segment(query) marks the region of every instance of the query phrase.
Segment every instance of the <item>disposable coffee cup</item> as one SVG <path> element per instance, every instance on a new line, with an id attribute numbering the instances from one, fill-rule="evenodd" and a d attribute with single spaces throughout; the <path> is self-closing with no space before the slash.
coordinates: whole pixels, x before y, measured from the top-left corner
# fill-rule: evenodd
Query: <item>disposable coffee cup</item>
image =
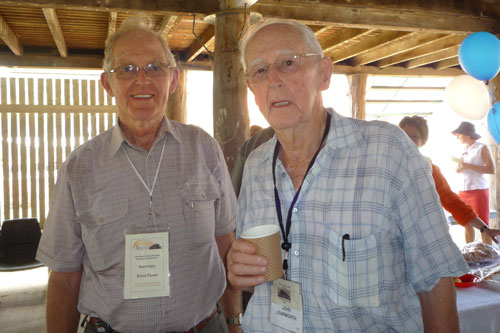
<path id="1" fill-rule="evenodd" d="M 281 254 L 280 237 L 280 229 L 278 225 L 261 225 L 248 229 L 241 234 L 241 238 L 253 244 L 257 249 L 256 254 L 267 258 L 269 262 L 265 276 L 265 281 L 273 281 L 283 276 L 282 258 Z"/>

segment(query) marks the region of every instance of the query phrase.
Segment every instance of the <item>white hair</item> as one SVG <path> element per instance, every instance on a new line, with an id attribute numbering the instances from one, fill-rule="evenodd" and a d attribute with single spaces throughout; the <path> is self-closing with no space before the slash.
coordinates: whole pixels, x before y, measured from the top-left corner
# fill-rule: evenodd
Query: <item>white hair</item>
<path id="1" fill-rule="evenodd" d="M 117 40 L 126 33 L 132 31 L 144 31 L 150 33 L 158 38 L 164 50 L 169 65 L 176 67 L 176 62 L 167 42 L 154 28 L 154 23 L 150 16 L 142 14 L 142 15 L 133 16 L 124 20 L 119 29 L 108 38 L 104 52 L 103 68 L 105 72 L 107 72 L 112 69 L 112 53 Z"/>
<path id="2" fill-rule="evenodd" d="M 250 42 L 256 34 L 258 32 L 265 27 L 272 25 L 282 25 L 289 26 L 295 29 L 300 33 L 305 44 L 307 48 L 307 52 L 315 53 L 323 56 L 323 51 L 313 31 L 306 25 L 296 21 L 277 18 L 272 18 L 268 19 L 264 19 L 253 25 L 247 30 L 240 41 L 241 61 L 243 65 L 244 71 L 246 71 L 246 63 L 245 59 L 246 55 L 247 47 Z"/>

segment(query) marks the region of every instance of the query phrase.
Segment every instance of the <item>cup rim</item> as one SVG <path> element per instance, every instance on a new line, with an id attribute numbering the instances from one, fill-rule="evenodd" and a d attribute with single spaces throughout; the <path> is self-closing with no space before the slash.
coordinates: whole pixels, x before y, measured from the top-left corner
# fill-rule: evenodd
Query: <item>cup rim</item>
<path id="1" fill-rule="evenodd" d="M 253 239 L 265 237 L 275 234 L 275 233 L 280 231 L 280 229 L 278 225 L 272 224 L 268 224 L 264 225 L 261 225 L 253 227 L 242 232 L 240 236 L 244 239 Z"/>

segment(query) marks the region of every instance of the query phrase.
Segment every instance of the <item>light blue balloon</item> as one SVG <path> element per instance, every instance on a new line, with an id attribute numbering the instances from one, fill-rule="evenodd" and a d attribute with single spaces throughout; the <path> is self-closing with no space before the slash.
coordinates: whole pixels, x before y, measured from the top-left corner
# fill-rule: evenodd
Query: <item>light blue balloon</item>
<path id="1" fill-rule="evenodd" d="M 486 81 L 491 79 L 496 76 L 500 69 L 500 40 L 493 34 L 486 32 L 476 32 L 466 37 L 460 46 L 458 54 L 461 67 L 466 73 L 475 78 L 482 81 Z"/>
<path id="2" fill-rule="evenodd" d="M 488 129 L 491 135 L 492 135 L 496 142 L 500 144 L 500 102 L 496 102 L 490 110 L 487 117 Z"/>

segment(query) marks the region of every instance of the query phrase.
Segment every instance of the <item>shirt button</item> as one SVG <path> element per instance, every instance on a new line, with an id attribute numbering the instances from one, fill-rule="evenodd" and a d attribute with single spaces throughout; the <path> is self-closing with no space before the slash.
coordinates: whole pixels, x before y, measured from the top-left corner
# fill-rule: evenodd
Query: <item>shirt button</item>
<path id="1" fill-rule="evenodd" d="M 158 211 L 156 214 L 157 219 L 158 218 L 162 217 L 161 216 L 161 215 Z"/>
<path id="2" fill-rule="evenodd" d="M 293 208 L 292 212 L 293 210 L 293 213 L 297 213 L 298 211 L 298 209 L 297 208 Z"/>
<path id="3" fill-rule="evenodd" d="M 282 172 L 281 175 L 281 177 L 286 177 L 286 172 Z"/>
<path id="4" fill-rule="evenodd" d="M 204 193 L 202 193 L 202 198 L 205 199 L 207 198 L 207 195 Z"/>
<path id="5" fill-rule="evenodd" d="M 300 252 L 301 251 L 295 250 L 294 252 L 295 256 L 299 256 Z"/>

